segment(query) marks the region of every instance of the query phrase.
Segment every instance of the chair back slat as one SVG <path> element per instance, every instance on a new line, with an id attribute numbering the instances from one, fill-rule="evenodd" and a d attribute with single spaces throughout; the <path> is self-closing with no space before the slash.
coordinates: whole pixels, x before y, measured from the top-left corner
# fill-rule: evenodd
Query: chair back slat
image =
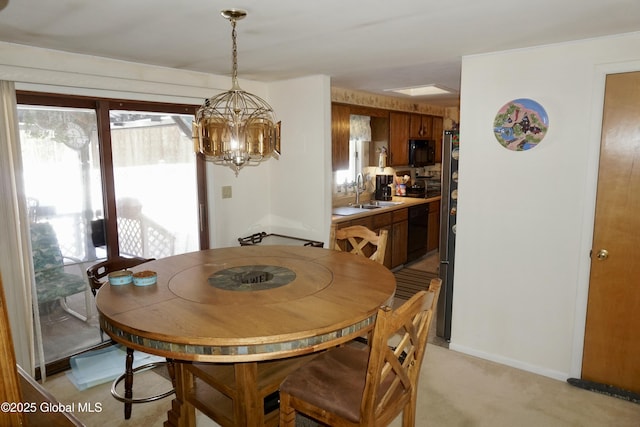
<path id="1" fill-rule="evenodd" d="M 414 427 L 415 421 L 419 376 L 425 353 L 430 326 L 436 308 L 442 281 L 438 278 L 430 280 L 429 290 L 419 292 L 398 308 L 394 310 L 386 306 L 379 308 L 370 340 L 366 348 L 349 344 L 328 350 L 287 376 L 280 386 L 280 427 L 295 427 L 298 411 L 319 421 L 324 425 L 340 427 L 367 426 L 387 426 L 402 412 L 402 427 Z"/>
<path id="2" fill-rule="evenodd" d="M 381 264 L 384 264 L 388 238 L 388 231 L 383 229 L 378 234 L 366 227 L 357 225 L 338 229 L 332 227 L 329 248 L 340 251 L 348 251 L 357 255 L 367 257 L 372 260 Z"/>
<path id="3" fill-rule="evenodd" d="M 364 394 L 361 410 L 363 425 L 384 418 L 385 414 L 397 413 L 415 394 L 422 362 L 426 348 L 428 333 L 436 306 L 441 285 L 441 279 L 432 279 L 428 291 L 420 291 L 394 311 L 387 307 L 379 308 L 370 343 L 370 352 Z"/>

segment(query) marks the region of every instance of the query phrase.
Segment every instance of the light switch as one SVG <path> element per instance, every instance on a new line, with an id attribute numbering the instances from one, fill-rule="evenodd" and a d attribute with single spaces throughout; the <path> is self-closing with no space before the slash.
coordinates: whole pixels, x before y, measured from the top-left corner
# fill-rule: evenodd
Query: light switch
<path id="1" fill-rule="evenodd" d="M 222 189 L 222 197 L 223 199 L 232 198 L 232 186 L 223 186 Z"/>

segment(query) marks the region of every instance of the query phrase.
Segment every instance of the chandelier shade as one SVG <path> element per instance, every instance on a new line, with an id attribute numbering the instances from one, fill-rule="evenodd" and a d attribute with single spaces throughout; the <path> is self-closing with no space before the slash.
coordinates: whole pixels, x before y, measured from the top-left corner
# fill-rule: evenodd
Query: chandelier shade
<path id="1" fill-rule="evenodd" d="M 194 129 L 195 151 L 203 154 L 205 159 L 217 164 L 231 167 L 237 175 L 240 169 L 245 166 L 254 166 L 271 157 L 278 157 L 280 153 L 280 125 L 271 106 L 260 97 L 244 91 L 239 87 L 237 77 L 237 66 L 236 21 L 245 17 L 247 12 L 237 10 L 225 10 L 220 13 L 232 22 L 233 58 L 232 88 L 228 91 L 207 99 L 195 114 Z"/>

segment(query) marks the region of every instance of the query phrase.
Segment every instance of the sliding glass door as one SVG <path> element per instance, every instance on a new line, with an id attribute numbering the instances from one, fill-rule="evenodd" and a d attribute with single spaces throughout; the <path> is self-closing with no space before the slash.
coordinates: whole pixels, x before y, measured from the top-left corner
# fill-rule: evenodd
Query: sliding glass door
<path id="1" fill-rule="evenodd" d="M 160 258 L 199 249 L 197 191 L 195 162 L 196 156 L 192 147 L 191 130 L 192 115 L 185 115 L 130 111 L 110 111 L 111 135 L 111 145 L 116 203 L 119 249 L 121 255 L 151 258 Z"/>
<path id="2" fill-rule="evenodd" d="M 35 278 L 37 306 L 43 340 L 45 362 L 51 362 L 99 342 L 100 336 L 91 295 L 84 272 L 87 266 L 105 255 L 104 249 L 94 247 L 91 238 L 91 221 L 102 208 L 102 192 L 100 163 L 97 157 L 98 149 L 97 125 L 95 111 L 90 109 L 47 106 L 32 107 L 20 105 L 18 111 L 25 188 L 28 207 Z M 65 339 L 67 334 L 74 339 Z"/>
<path id="3" fill-rule="evenodd" d="M 191 136 L 191 124 L 195 107 L 25 93 L 17 94 L 25 188 L 28 206 L 36 285 L 36 303 L 41 335 L 36 332 L 37 345 L 42 348 L 48 373 L 65 368 L 69 356 L 101 343 L 107 337 L 100 333 L 94 300 L 86 276 L 86 269 L 93 264 L 118 255 L 159 258 L 208 247 L 207 228 L 200 217 L 206 214 L 203 160 L 194 154 Z"/>

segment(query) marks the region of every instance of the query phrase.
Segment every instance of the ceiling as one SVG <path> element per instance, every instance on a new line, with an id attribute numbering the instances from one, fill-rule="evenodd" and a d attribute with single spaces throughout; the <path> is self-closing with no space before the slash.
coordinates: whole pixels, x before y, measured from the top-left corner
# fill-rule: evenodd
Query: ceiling
<path id="1" fill-rule="evenodd" d="M 221 75 L 231 75 L 231 24 L 219 14 L 222 9 L 245 9 L 249 15 L 237 24 L 239 78 L 266 82 L 322 73 L 331 77 L 332 86 L 389 95 L 386 89 L 433 84 L 459 91 L 462 56 L 631 32 L 640 31 L 640 0 L 539 0 L 527 2 L 510 0 L 326 0 L 319 1 L 276 0 L 191 0 L 183 2 L 172 0 L 120 0 L 98 1 L 68 0 L 0 0 L 0 41 Z M 458 104 L 458 94 L 452 96 L 422 97 L 414 99 L 436 105 L 454 106 Z M 513 64 L 514 73 L 526 64 Z"/>

